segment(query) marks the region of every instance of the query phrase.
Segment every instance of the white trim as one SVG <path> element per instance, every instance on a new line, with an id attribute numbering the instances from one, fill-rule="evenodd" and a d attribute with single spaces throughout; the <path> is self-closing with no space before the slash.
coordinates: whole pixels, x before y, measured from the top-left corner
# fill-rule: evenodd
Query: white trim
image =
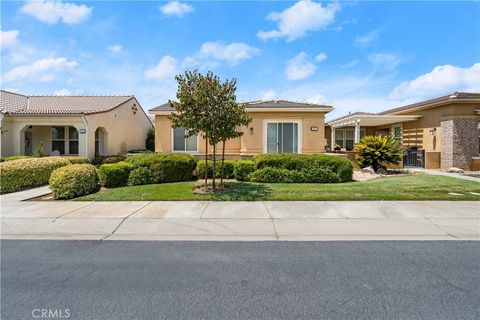
<path id="1" fill-rule="evenodd" d="M 302 155 L 303 151 L 303 120 L 299 119 L 264 119 L 263 122 L 263 153 L 268 153 L 267 150 L 268 149 L 267 142 L 267 124 L 270 123 L 297 123 L 298 127 L 298 131 L 297 138 L 298 148 L 297 153 Z"/>
<path id="2" fill-rule="evenodd" d="M 182 153 L 193 154 L 197 154 L 199 153 L 199 149 L 200 143 L 199 135 L 196 135 L 197 141 L 196 151 L 189 151 L 183 150 L 185 151 L 180 151 L 174 150 L 174 129 L 176 128 L 171 127 L 171 148 L 170 148 L 172 153 Z M 185 149 L 186 147 L 186 141 L 185 142 Z M 186 138 L 184 139 L 186 140 Z"/>
<path id="3" fill-rule="evenodd" d="M 381 126 L 390 124 L 416 120 L 422 116 L 416 115 L 352 115 L 342 118 L 336 120 L 332 120 L 327 123 L 329 125 L 333 128 L 338 128 L 348 126 L 354 126 L 356 121 L 361 121 L 364 126 Z M 381 123 L 377 124 L 369 124 L 364 122 L 368 120 L 380 120 Z"/>

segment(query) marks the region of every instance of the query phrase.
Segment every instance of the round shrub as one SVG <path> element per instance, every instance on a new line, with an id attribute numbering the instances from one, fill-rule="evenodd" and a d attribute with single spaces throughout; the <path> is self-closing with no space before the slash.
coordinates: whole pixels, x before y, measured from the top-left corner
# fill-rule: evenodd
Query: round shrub
<path id="1" fill-rule="evenodd" d="M 129 175 L 128 181 L 128 185 L 141 185 L 148 184 L 152 183 L 152 177 L 149 169 L 145 167 L 139 167 L 132 170 Z"/>
<path id="2" fill-rule="evenodd" d="M 73 156 L 62 156 L 62 158 L 67 159 L 72 164 L 91 164 L 90 160 L 89 159 L 85 157 Z"/>
<path id="3" fill-rule="evenodd" d="M 57 169 L 53 171 L 50 177 L 49 182 L 53 195 L 54 199 L 68 199 L 92 193 L 97 190 L 98 182 L 98 177 L 96 167 L 90 164 L 72 164 Z"/>
<path id="4" fill-rule="evenodd" d="M 234 176 L 234 165 L 236 161 L 230 160 L 225 160 L 224 163 L 224 178 L 227 179 L 232 179 Z M 205 160 L 200 160 L 197 162 L 196 171 L 197 177 L 201 179 L 205 177 Z M 215 173 L 216 178 L 220 178 L 221 176 L 221 160 L 217 161 L 216 162 L 216 175 Z M 208 160 L 208 178 L 212 178 L 213 176 L 213 161 Z"/>
<path id="5" fill-rule="evenodd" d="M 192 155 L 186 154 L 149 153 L 151 154 L 143 154 L 137 155 L 127 158 L 127 162 L 134 167 L 145 167 L 149 168 L 154 183 L 174 182 L 181 181 L 192 181 L 193 171 L 195 169 L 196 161 Z"/>
<path id="6" fill-rule="evenodd" d="M 119 187 L 127 185 L 130 172 L 133 168 L 131 165 L 125 162 L 117 162 L 119 163 L 107 164 L 102 164 L 98 169 L 99 176 L 101 184 L 106 187 L 111 188 Z"/>
<path id="7" fill-rule="evenodd" d="M 337 174 L 327 167 L 322 167 L 319 166 L 315 167 L 311 167 L 301 170 L 294 170 L 291 172 L 295 175 L 292 178 L 294 182 L 299 183 L 336 183 L 341 181 Z"/>
<path id="8" fill-rule="evenodd" d="M 341 182 L 348 182 L 352 181 L 353 177 L 353 165 L 349 160 L 348 164 L 347 162 L 343 164 L 338 168 L 337 172 L 338 178 L 339 178 Z"/>
<path id="9" fill-rule="evenodd" d="M 292 171 L 287 169 L 270 167 L 265 167 L 265 168 L 257 170 L 250 174 L 250 181 L 254 182 L 275 183 L 289 183 L 293 182 L 293 176 Z"/>
<path id="10" fill-rule="evenodd" d="M 5 193 L 12 192 L 44 185 L 48 184 L 51 173 L 56 169 L 71 164 L 68 160 L 61 157 L 45 157 L 41 158 L 33 158 L 14 160 L 0 163 L 0 193 Z"/>
<path id="11" fill-rule="evenodd" d="M 255 171 L 255 162 L 251 160 L 240 160 L 242 161 L 237 161 L 234 165 L 234 176 L 236 180 L 241 181 L 248 181 L 249 179 L 250 174 Z"/>

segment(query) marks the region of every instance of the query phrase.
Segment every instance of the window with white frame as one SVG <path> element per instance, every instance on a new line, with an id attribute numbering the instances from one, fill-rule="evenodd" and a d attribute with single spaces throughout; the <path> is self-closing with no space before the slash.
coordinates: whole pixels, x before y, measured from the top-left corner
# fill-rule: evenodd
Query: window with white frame
<path id="1" fill-rule="evenodd" d="M 69 144 L 69 148 L 68 153 L 71 155 L 78 155 L 79 151 L 79 135 L 78 131 L 75 127 L 71 126 L 69 126 L 68 129 L 69 135 L 68 140 L 69 138 L 68 146 Z"/>
<path id="2" fill-rule="evenodd" d="M 196 135 L 188 137 L 186 137 L 186 131 L 183 127 L 179 127 L 177 128 L 173 128 L 173 151 L 176 152 L 197 152 L 197 137 Z"/>
<path id="3" fill-rule="evenodd" d="M 355 134 L 355 130 L 350 128 L 342 128 L 338 129 L 335 129 L 335 144 L 340 146 L 341 148 L 346 150 L 347 151 L 352 151 L 354 148 L 355 141 L 354 140 Z M 365 129 L 360 129 L 360 140 L 365 134 Z"/>
<path id="4" fill-rule="evenodd" d="M 65 155 L 65 127 L 63 126 L 52 126 L 51 129 L 51 151 L 53 152 L 57 152 L 61 155 Z"/>

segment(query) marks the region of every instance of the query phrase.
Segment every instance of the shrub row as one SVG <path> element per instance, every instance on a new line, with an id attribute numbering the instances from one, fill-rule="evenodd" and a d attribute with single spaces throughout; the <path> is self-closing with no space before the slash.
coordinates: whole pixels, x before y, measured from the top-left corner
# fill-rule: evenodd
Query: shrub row
<path id="1" fill-rule="evenodd" d="M 52 192 L 55 199 L 68 199 L 83 195 L 89 194 L 95 191 L 98 186 L 98 177 L 96 167 L 90 164 L 72 164 L 57 169 L 52 172 L 49 181 Z"/>
<path id="2" fill-rule="evenodd" d="M 253 172 L 250 176 L 250 181 L 256 182 L 273 183 L 330 183 L 341 182 L 337 174 L 330 169 L 325 167 L 315 167 L 299 170 L 290 170 L 282 168 L 266 167 Z"/>
<path id="3" fill-rule="evenodd" d="M 48 183 L 51 173 L 56 169 L 64 166 L 71 165 L 70 161 L 62 157 L 43 157 L 41 158 L 30 158 L 4 162 L 0 163 L 0 193 L 5 193 L 12 192 L 44 185 Z"/>
<path id="4" fill-rule="evenodd" d="M 255 181 L 264 182 L 268 181 L 261 181 L 264 176 L 270 183 L 273 178 L 279 171 L 266 170 L 256 174 L 257 171 L 268 168 L 282 169 L 294 172 L 288 174 L 284 171 L 281 171 L 288 176 L 279 180 L 285 180 L 308 183 L 319 182 L 347 182 L 352 180 L 353 170 L 353 164 L 347 159 L 342 157 L 330 156 L 318 154 L 307 155 L 301 154 L 262 154 L 254 157 L 256 171 L 252 177 Z M 337 177 L 334 180 L 332 173 Z"/>
<path id="5" fill-rule="evenodd" d="M 31 156 L 11 156 L 9 157 L 0 157 L 0 162 L 12 161 L 15 160 L 31 158 Z"/>
<path id="6" fill-rule="evenodd" d="M 225 160 L 224 163 L 224 175 L 223 175 L 225 179 L 232 179 L 234 176 L 234 166 L 236 161 L 229 160 Z M 196 174 L 199 179 L 203 179 L 205 176 L 205 160 L 198 160 L 196 168 Z M 216 179 L 221 177 L 221 161 L 217 161 L 215 171 L 216 169 L 215 175 Z M 208 178 L 213 178 L 213 161 L 208 161 Z"/>

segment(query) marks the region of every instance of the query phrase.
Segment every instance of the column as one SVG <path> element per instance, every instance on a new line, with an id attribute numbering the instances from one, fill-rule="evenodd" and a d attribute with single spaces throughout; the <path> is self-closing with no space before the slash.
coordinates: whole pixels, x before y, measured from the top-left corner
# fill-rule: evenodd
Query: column
<path id="1" fill-rule="evenodd" d="M 354 140 L 354 142 L 355 144 L 360 142 L 360 120 L 356 120 L 355 123 Z"/>

